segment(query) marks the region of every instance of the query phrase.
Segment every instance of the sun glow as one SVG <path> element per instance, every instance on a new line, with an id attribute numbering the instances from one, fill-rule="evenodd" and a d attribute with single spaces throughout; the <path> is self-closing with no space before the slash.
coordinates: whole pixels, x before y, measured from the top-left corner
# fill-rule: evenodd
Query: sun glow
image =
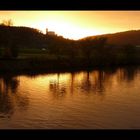
<path id="1" fill-rule="evenodd" d="M 93 29 L 95 30 L 93 30 L 82 28 L 77 25 L 74 25 L 74 23 L 69 23 L 64 21 L 54 20 L 49 20 L 49 21 L 37 23 L 37 24 L 33 26 L 39 29 L 45 34 L 46 33 L 46 29 L 47 27 L 48 31 L 53 31 L 58 35 L 60 35 L 66 38 L 73 39 L 79 39 L 85 37 L 85 36 L 94 35 L 102 34 L 102 32 L 98 30 Z"/>
<path id="2" fill-rule="evenodd" d="M 13 22 L 15 27 L 16 26 L 25 26 L 40 29 L 45 35 L 47 27 L 49 31 L 53 31 L 58 35 L 60 35 L 66 38 L 74 39 L 78 39 L 89 36 L 101 34 L 111 33 L 130 30 L 139 29 L 140 21 L 139 19 L 140 15 L 140 11 L 0 11 L 0 21 L 7 19 L 11 19 Z"/>

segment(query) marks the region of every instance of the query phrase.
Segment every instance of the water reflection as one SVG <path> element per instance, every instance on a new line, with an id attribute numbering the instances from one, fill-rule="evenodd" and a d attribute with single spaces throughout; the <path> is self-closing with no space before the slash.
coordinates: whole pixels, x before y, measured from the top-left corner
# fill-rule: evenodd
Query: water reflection
<path id="1" fill-rule="evenodd" d="M 58 72 L 56 80 L 50 81 L 49 88 L 50 92 L 52 93 L 55 98 L 57 98 L 64 97 L 64 96 L 66 93 L 66 89 L 65 84 L 61 84 L 60 81 L 60 75 Z"/>
<path id="2" fill-rule="evenodd" d="M 0 114 L 5 114 L 5 115 L 7 114 L 9 118 L 14 112 L 17 105 L 20 109 L 26 109 L 29 103 L 29 101 L 28 97 L 23 95 L 23 94 L 18 92 L 18 88 L 20 85 L 20 81 L 18 77 L 16 77 L 9 75 L 2 75 L 4 76 L 0 77 Z"/>
<path id="3" fill-rule="evenodd" d="M 32 97 L 29 96 L 30 93 L 32 93 L 32 90 L 29 90 L 29 94 L 26 94 L 26 90 L 30 85 L 30 89 L 32 88 L 34 92 L 38 92 L 40 93 L 36 95 L 38 99 L 39 96 L 44 90 L 45 89 L 47 93 L 53 97 L 53 99 L 65 99 L 66 95 L 70 95 L 74 96 L 75 94 L 94 95 L 104 96 L 108 90 L 122 83 L 130 83 L 134 81 L 139 71 L 139 66 L 138 68 L 134 67 L 129 67 L 127 68 L 111 69 L 101 70 L 85 71 L 80 72 L 64 73 L 52 74 L 51 76 L 45 75 L 31 75 L 26 76 L 23 78 L 22 76 L 18 76 L 4 75 L 0 77 L 0 115 L 4 114 L 8 114 L 8 117 L 12 116 L 12 115 L 17 109 L 21 111 L 27 110 L 30 106 L 30 101 Z M 25 81 L 28 83 L 24 85 Z M 33 95 L 31 96 L 35 96 L 35 94 Z M 22 80 L 22 85 L 21 83 Z M 21 89 L 22 86 L 22 91 Z"/>
<path id="4" fill-rule="evenodd" d="M 90 93 L 94 94 L 98 93 L 99 95 L 103 95 L 106 89 L 107 87 L 108 89 L 108 85 L 111 86 L 112 82 L 111 83 L 111 79 L 115 73 L 115 71 L 110 71 L 110 70 L 108 71 L 101 70 L 97 70 L 93 71 L 84 73 L 84 75 L 82 79 L 81 80 L 81 84 L 79 81 L 78 86 L 79 87 L 81 91 L 87 94 Z"/>
<path id="5" fill-rule="evenodd" d="M 71 95 L 73 95 L 74 91 L 74 87 L 75 83 L 74 80 L 75 82 L 76 73 L 72 72 L 71 75 L 70 90 Z"/>
<path id="6" fill-rule="evenodd" d="M 87 95 L 89 94 L 93 94 L 104 95 L 106 90 L 110 89 L 113 85 L 114 87 L 117 82 L 118 85 L 121 81 L 123 83 L 129 82 L 127 83 L 133 82 L 138 72 L 139 68 L 134 67 L 130 67 L 128 68 L 112 69 L 100 70 L 96 70 L 84 72 L 75 73 L 73 72 L 70 74 L 65 74 L 66 75 L 68 80 L 65 81 L 61 80 L 63 78 L 59 78 L 64 76 L 64 74 L 58 74 L 55 80 L 50 80 L 49 83 L 49 90 L 53 95 L 56 98 L 60 97 L 60 98 L 65 96 L 67 93 L 73 94 L 78 91 Z"/>
<path id="7" fill-rule="evenodd" d="M 120 81 L 122 81 L 133 82 L 133 81 L 137 74 L 139 70 L 139 68 L 133 67 L 126 67 L 128 68 L 124 68 L 118 69 L 119 74 L 118 75 Z"/>
<path id="8" fill-rule="evenodd" d="M 8 93 L 9 92 L 13 93 L 17 93 L 17 89 L 19 85 L 19 81 L 17 77 L 14 77 L 5 75 L 2 80 L 1 83 L 1 85 L 3 81 L 3 86 L 4 86 L 2 90 L 2 92 Z"/>

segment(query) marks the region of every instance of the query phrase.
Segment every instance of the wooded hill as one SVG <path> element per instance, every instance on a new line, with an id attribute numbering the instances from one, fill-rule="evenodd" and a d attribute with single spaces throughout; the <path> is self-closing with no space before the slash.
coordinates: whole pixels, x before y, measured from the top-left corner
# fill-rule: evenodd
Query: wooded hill
<path id="1" fill-rule="evenodd" d="M 140 45 L 140 30 L 131 30 L 129 31 L 121 32 L 110 34 L 99 35 L 95 36 L 90 36 L 83 39 L 92 38 L 93 38 L 93 39 L 97 37 L 106 37 L 108 41 L 109 44 L 120 45 L 124 45 L 129 44 L 133 45 L 137 46 L 135 45 Z"/>
<path id="2" fill-rule="evenodd" d="M 12 72 L 19 71 L 32 71 L 43 70 L 50 69 L 48 70 L 62 69 L 60 70 L 69 69 L 82 69 L 86 68 L 110 66 L 131 65 L 140 64 L 140 47 L 134 47 L 140 44 L 140 31 L 129 31 L 118 33 L 102 35 L 87 37 L 82 39 L 76 40 L 72 40 L 64 38 L 60 36 L 54 35 L 46 35 L 39 31 L 39 30 L 27 27 L 3 26 L 2 24 L 0 27 L 0 59 L 3 72 L 11 70 Z"/>
<path id="3" fill-rule="evenodd" d="M 27 27 L 23 27 L 7 26 L 0 25 L 0 47 L 6 47 L 8 45 L 15 44 L 19 47 L 24 48 L 44 48 L 60 44 L 63 44 L 68 45 L 67 43 L 73 42 L 71 40 L 63 38 L 63 37 L 58 36 L 54 36 L 48 35 L 48 36 L 44 34 L 40 31 L 36 29 Z"/>
<path id="4" fill-rule="evenodd" d="M 103 37 L 107 38 L 107 43 L 110 44 L 119 45 L 123 45 L 130 44 L 136 46 L 136 45 L 140 45 L 140 30 L 134 30 L 122 32 L 115 33 L 111 34 L 107 34 L 92 36 L 86 37 L 82 39 L 80 39 L 76 41 L 64 38 L 60 36 L 48 36 L 44 34 L 40 31 L 36 29 L 27 27 L 6 26 L 1 25 L 0 26 L 0 47 L 4 47 L 11 44 L 17 44 L 18 47 L 25 48 L 48 48 L 56 46 L 74 46 L 80 42 L 81 40 L 92 39 Z"/>

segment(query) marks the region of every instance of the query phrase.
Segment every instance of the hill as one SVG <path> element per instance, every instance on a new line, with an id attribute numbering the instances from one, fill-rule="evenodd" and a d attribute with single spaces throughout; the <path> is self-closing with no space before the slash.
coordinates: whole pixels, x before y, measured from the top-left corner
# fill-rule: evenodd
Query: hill
<path id="1" fill-rule="evenodd" d="M 131 30 L 129 31 L 121 32 L 109 34 L 104 34 L 102 35 L 90 36 L 83 39 L 92 38 L 93 38 L 93 39 L 97 37 L 106 37 L 108 39 L 108 43 L 110 44 L 121 45 L 129 44 L 133 45 L 137 46 L 135 45 L 140 45 L 140 30 Z"/>
<path id="2" fill-rule="evenodd" d="M 73 44 L 77 44 L 80 41 L 84 39 L 94 38 L 101 37 L 106 37 L 107 39 L 108 44 L 121 45 L 129 44 L 134 45 L 140 45 L 140 30 L 133 30 L 122 32 L 114 33 L 110 34 L 106 34 L 93 36 L 86 37 L 82 39 L 76 41 L 64 38 L 60 36 L 47 36 L 38 30 L 33 28 L 27 27 L 6 26 L 1 25 L 0 26 L 0 47 L 4 47 L 13 43 L 18 45 L 18 47 L 25 48 L 51 48 L 55 46 L 76 46 Z"/>
<path id="3" fill-rule="evenodd" d="M 1 71 L 5 72 L 5 71 L 9 72 L 10 71 L 15 72 L 30 71 L 34 72 L 42 70 L 46 71 L 47 69 L 49 70 L 62 69 L 60 70 L 69 69 L 82 69 L 87 68 L 89 69 L 95 67 L 105 67 L 131 65 L 135 65 L 140 64 L 140 47 L 133 47 L 140 44 L 140 31 L 129 31 L 111 34 L 102 35 L 87 37 L 83 39 L 77 41 L 64 38 L 60 36 L 54 35 L 46 35 L 36 29 L 27 27 L 2 26 L 0 27 L 0 57 Z"/>
<path id="4" fill-rule="evenodd" d="M 45 48 L 56 45 L 61 44 L 68 45 L 66 44 L 72 42 L 72 40 L 66 39 L 60 36 L 56 36 L 46 35 L 44 34 L 40 31 L 36 29 L 28 27 L 22 27 L 10 26 L 6 26 L 0 25 L 0 47 L 12 46 L 11 44 L 15 44 L 20 48 Z"/>

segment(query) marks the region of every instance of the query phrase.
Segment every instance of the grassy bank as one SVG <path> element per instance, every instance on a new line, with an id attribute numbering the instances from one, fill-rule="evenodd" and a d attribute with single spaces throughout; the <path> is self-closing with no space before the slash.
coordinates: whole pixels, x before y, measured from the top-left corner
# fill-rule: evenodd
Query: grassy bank
<path id="1" fill-rule="evenodd" d="M 132 46 L 128 46 L 114 49 L 108 48 L 95 49 L 95 47 L 92 51 L 91 48 L 88 48 L 81 50 L 83 48 L 78 48 L 73 51 L 77 51 L 75 52 L 69 53 L 68 49 L 65 53 L 62 53 L 64 50 L 60 52 L 56 51 L 52 52 L 46 49 L 47 50 L 37 49 L 19 49 L 18 52 L 18 56 L 14 58 L 15 57 L 8 58 L 4 58 L 2 54 L 3 54 L 4 50 L 2 47 L 0 50 L 1 54 L 0 59 L 0 73 L 33 73 L 56 72 L 81 70 L 85 70 L 97 68 L 106 68 L 122 66 L 136 65 L 140 65 L 140 49 Z"/>

